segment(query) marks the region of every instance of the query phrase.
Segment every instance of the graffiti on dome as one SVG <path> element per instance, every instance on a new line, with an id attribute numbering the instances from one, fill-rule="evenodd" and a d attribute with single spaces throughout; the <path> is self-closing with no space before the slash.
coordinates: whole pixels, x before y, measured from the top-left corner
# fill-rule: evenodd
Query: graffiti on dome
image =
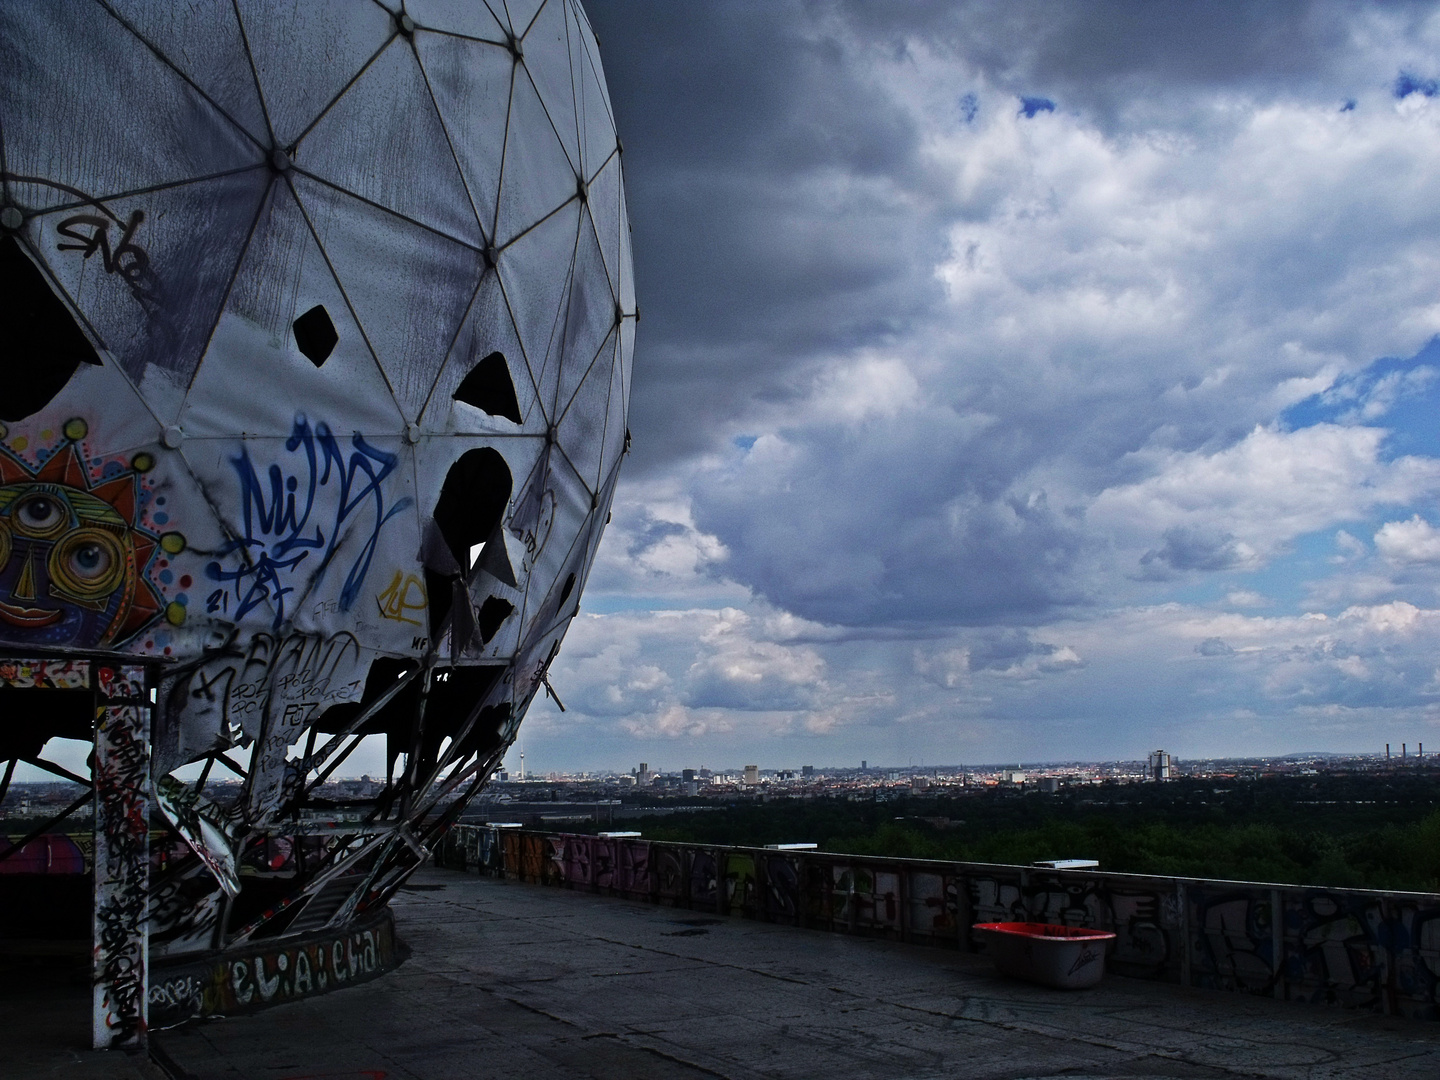
<path id="1" fill-rule="evenodd" d="M 312 426 L 304 415 L 296 415 L 290 436 L 283 442 L 284 458 L 258 470 L 246 445 L 230 461 L 240 488 L 238 535 L 221 548 L 219 555 L 239 555 L 238 565 L 230 569 L 217 559 L 206 566 L 205 575 L 218 586 L 207 597 L 205 610 L 238 620 L 268 602 L 273 613 L 273 627 L 278 630 L 287 618 L 288 598 L 325 574 L 335 562 L 344 560 L 337 570 L 345 575 L 337 597 L 339 611 L 349 611 L 359 596 L 386 525 L 413 503 L 409 497 L 392 498 L 385 483 L 398 471 L 399 456 L 374 446 L 356 431 L 345 445 L 324 421 Z"/>
<path id="2" fill-rule="evenodd" d="M 423 620 L 417 616 L 425 611 L 428 603 L 423 580 L 417 575 L 396 570 L 387 587 L 377 595 L 376 600 L 383 618 L 418 626 L 423 625 Z"/>
<path id="3" fill-rule="evenodd" d="M 41 431 L 39 447 L 23 434 L 9 435 L 0 426 L 0 641 L 27 646 L 103 648 L 125 643 L 162 618 L 174 626 L 184 622 L 190 581 L 169 571 L 170 558 L 186 548 L 182 533 L 160 531 L 169 521 L 164 497 L 146 478 L 156 463 L 150 452 L 137 452 L 127 459 L 91 457 L 85 443 L 89 425 L 81 418 L 71 418 L 57 431 Z"/>
<path id="4" fill-rule="evenodd" d="M 123 223 L 97 212 L 69 216 L 56 225 L 56 233 L 65 240 L 56 244 L 57 251 L 79 251 L 86 261 L 99 252 L 101 267 L 105 273 L 118 275 L 128 286 L 137 300 L 152 306 L 158 301 L 158 294 L 148 252 L 134 239 L 146 213 L 138 209 L 132 212 L 129 219 Z M 119 227 L 119 237 L 112 247 L 109 230 L 112 223 Z"/>

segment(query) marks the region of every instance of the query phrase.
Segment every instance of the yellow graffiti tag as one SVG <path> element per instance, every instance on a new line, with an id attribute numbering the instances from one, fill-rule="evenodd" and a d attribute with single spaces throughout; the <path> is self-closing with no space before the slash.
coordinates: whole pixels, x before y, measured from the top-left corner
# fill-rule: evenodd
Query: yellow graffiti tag
<path id="1" fill-rule="evenodd" d="M 382 617 L 418 626 L 422 624 L 421 620 L 409 617 L 406 613 L 423 611 L 428 604 L 423 582 L 414 574 L 405 574 L 397 570 L 386 589 L 377 595 L 377 601 Z"/>

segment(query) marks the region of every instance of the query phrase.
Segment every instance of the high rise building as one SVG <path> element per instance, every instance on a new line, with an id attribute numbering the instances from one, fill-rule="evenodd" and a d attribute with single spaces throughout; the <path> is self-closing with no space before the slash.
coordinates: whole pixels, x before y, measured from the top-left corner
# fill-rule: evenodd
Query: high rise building
<path id="1" fill-rule="evenodd" d="M 1167 780 L 1171 778 L 1171 756 L 1163 750 L 1156 750 L 1149 755 L 1149 774 L 1151 779 L 1155 781 Z"/>
<path id="2" fill-rule="evenodd" d="M 759 782 L 758 770 L 758 766 L 753 764 L 744 766 L 744 784 L 747 786 L 757 786 Z"/>

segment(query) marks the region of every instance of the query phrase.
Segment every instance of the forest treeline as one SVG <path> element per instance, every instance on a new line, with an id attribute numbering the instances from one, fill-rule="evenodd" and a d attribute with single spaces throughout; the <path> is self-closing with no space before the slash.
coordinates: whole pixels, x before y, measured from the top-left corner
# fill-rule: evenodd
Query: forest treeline
<path id="1" fill-rule="evenodd" d="M 1028 864 L 1039 859 L 1086 858 L 1099 860 L 1102 870 L 1340 887 L 1440 891 L 1440 782 L 1426 776 L 1277 777 L 1243 782 L 1181 779 L 1164 784 L 1071 789 L 1054 795 L 992 791 L 971 795 L 854 801 L 844 798 L 746 800 L 717 809 L 640 820 L 647 839 L 742 845 L 815 841 L 822 850 L 867 855 Z"/>

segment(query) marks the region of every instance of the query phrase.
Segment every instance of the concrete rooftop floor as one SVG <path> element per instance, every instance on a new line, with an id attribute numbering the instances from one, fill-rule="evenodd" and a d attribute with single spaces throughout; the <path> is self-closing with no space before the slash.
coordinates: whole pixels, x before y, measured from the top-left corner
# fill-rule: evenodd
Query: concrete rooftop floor
<path id="1" fill-rule="evenodd" d="M 0 1073 L 7 1077 L 130 1077 L 403 1080 L 498 1077 L 645 1080 L 652 1078 L 850 1078 L 1207 1077 L 1434 1079 L 1440 1076 L 1440 1026 L 1110 977 L 1091 991 L 1065 993 L 1000 979 L 986 958 L 688 912 L 432 869 L 419 873 L 395 904 L 400 934 L 415 952 L 399 970 L 374 982 L 245 1017 L 214 1020 L 154 1035 L 160 1064 L 84 1051 L 83 1000 L 74 1039 L 55 1035 L 58 1014 L 27 1018 L 24 997 L 0 995 Z"/>

